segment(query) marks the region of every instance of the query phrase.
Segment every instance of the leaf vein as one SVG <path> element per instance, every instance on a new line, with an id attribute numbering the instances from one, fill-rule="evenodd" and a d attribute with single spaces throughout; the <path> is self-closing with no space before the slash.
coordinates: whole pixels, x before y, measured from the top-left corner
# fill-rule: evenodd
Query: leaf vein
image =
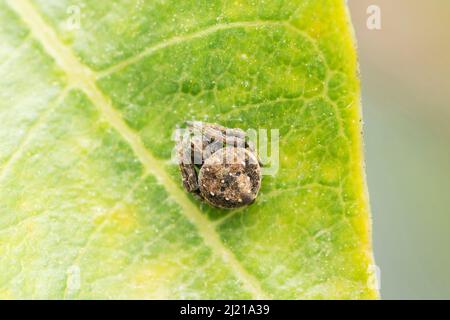
<path id="1" fill-rule="evenodd" d="M 175 36 L 150 46 L 145 49 L 141 52 L 110 67 L 98 73 L 98 78 L 102 78 L 125 68 L 139 61 L 143 58 L 152 54 L 162 49 L 195 39 L 211 35 L 218 31 L 242 28 L 254 28 L 272 25 L 283 25 L 279 22 L 275 21 L 254 20 L 256 21 L 244 21 L 216 24 L 189 34 Z"/>
<path id="2" fill-rule="evenodd" d="M 145 146 L 141 138 L 124 121 L 118 111 L 114 109 L 110 100 L 97 86 L 94 72 L 78 60 L 69 47 L 65 46 L 58 38 L 56 33 L 44 20 L 28 0 L 9 0 L 9 5 L 15 10 L 28 26 L 36 39 L 40 41 L 47 53 L 51 55 L 66 74 L 70 83 L 82 89 L 94 104 L 101 112 L 103 116 L 116 131 L 127 141 L 142 164 L 158 181 L 166 190 L 171 197 L 177 202 L 186 218 L 195 226 L 207 246 L 227 264 L 242 284 L 252 295 L 256 299 L 268 298 L 266 294 L 262 289 L 259 281 L 243 267 L 241 263 L 230 249 L 226 247 L 210 221 L 188 197 L 172 179 L 164 168 L 164 162 L 154 157 Z"/>

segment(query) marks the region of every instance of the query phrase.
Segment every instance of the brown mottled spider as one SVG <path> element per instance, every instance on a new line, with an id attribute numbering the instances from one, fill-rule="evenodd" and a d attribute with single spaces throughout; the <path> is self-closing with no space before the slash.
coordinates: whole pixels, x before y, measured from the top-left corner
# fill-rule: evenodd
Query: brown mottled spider
<path id="1" fill-rule="evenodd" d="M 256 198 L 261 185 L 261 169 L 259 161 L 256 155 L 254 145 L 246 137 L 246 133 L 242 130 L 237 128 L 231 129 L 219 125 L 199 122 L 186 122 L 188 137 L 178 141 L 177 147 L 179 162 L 184 188 L 209 204 L 216 207 L 228 209 L 241 207 L 251 204 Z"/>

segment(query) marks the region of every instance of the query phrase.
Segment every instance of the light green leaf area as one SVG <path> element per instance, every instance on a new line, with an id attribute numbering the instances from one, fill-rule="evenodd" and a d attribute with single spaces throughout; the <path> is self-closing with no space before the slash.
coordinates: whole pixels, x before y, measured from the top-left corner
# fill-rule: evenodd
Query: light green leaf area
<path id="1" fill-rule="evenodd" d="M 253 1 L 247 0 L 129 1 L 1 0 L 0 7 L 0 298 L 86 298 L 321 299 L 376 298 L 370 237 L 370 221 L 363 166 L 359 85 L 354 42 L 344 0 Z M 170 163 L 173 130 L 187 119 L 216 122 L 229 127 L 280 129 L 280 168 L 275 176 L 264 176 L 258 201 L 246 209 L 231 211 L 217 210 L 199 202 L 183 190 L 177 166 Z"/>

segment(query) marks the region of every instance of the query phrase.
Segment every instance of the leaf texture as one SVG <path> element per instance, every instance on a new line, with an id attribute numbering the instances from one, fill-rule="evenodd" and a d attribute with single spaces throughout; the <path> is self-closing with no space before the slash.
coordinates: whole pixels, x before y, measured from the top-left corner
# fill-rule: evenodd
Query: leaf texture
<path id="1" fill-rule="evenodd" d="M 373 284 L 370 221 L 362 155 L 360 98 L 356 54 L 345 4 L 342 0 L 206 1 L 85 1 L 80 4 L 63 0 L 0 0 L 0 277 L 0 298 L 90 299 L 94 298 L 199 299 L 325 299 L 376 298 L 378 294 Z M 193 119 L 219 123 L 230 127 L 280 129 L 280 169 L 275 176 L 265 176 L 257 202 L 246 209 L 229 212 L 210 208 L 183 192 L 177 167 L 170 163 L 173 130 L 179 123 Z M 76 29 L 68 22 L 79 19 Z"/>

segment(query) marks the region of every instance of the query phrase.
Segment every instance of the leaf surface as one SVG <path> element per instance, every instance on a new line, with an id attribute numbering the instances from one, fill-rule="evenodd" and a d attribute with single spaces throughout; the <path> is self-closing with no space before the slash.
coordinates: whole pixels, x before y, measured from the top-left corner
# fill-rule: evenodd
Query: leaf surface
<path id="1" fill-rule="evenodd" d="M 79 4 L 61 0 L 0 0 L 0 281 L 0 298 L 215 298 L 261 298 L 292 299 L 315 298 L 377 298 L 373 283 L 369 214 L 363 166 L 357 60 L 344 0 L 255 1 L 85 1 Z M 220 211 L 202 204 L 183 191 L 177 167 L 170 163 L 173 129 L 181 122 L 192 119 L 216 122 L 229 127 L 280 129 L 280 167 L 276 176 L 265 176 L 257 202 L 244 210 Z"/>

